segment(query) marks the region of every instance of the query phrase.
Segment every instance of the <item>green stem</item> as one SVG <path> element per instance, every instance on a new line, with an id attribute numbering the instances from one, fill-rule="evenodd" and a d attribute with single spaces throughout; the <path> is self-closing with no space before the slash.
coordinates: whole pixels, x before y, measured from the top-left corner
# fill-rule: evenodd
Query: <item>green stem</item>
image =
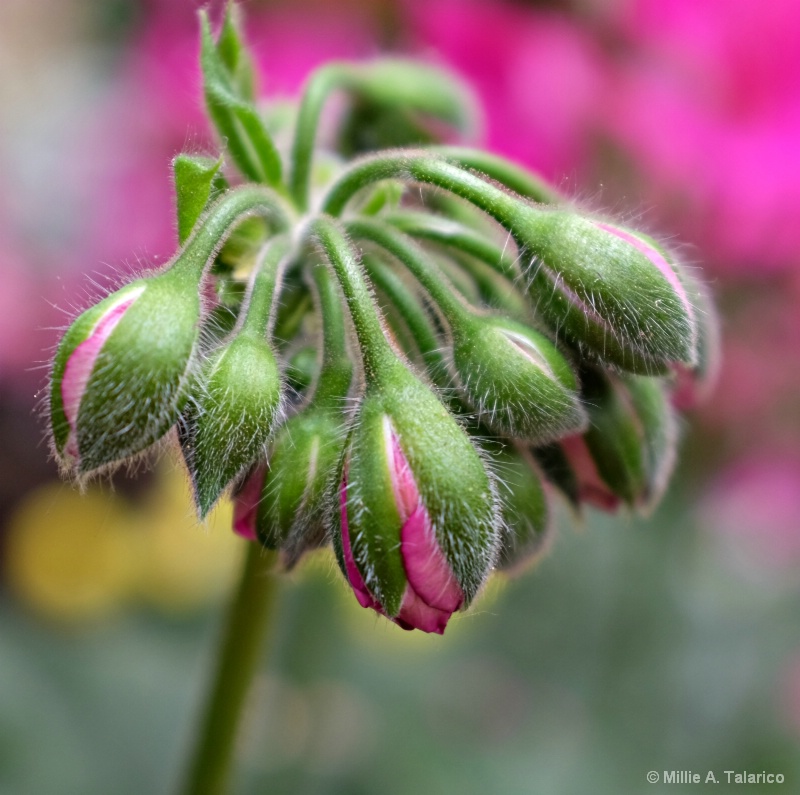
<path id="1" fill-rule="evenodd" d="M 320 408 L 331 408 L 341 411 L 344 399 L 348 393 L 352 379 L 353 367 L 347 349 L 345 319 L 340 295 L 337 289 L 336 282 L 329 269 L 323 265 L 315 265 L 312 271 L 319 311 L 322 319 L 323 342 L 322 363 L 312 399 L 313 404 Z"/>
<path id="2" fill-rule="evenodd" d="M 299 210 L 304 211 L 308 207 L 311 173 L 315 141 L 321 112 L 326 100 L 344 79 L 345 74 L 344 65 L 333 63 L 320 68 L 312 74 L 304 90 L 297 119 L 291 157 L 290 191 Z"/>
<path id="3" fill-rule="evenodd" d="M 378 155 L 361 160 L 345 171 L 329 190 L 322 204 L 322 211 L 335 216 L 340 215 L 354 195 L 367 186 L 386 179 L 397 179 L 431 185 L 451 192 L 466 200 L 485 212 L 509 230 L 523 223 L 535 209 L 520 202 L 519 198 L 508 193 L 467 170 L 425 150 L 409 150 L 398 154 Z"/>
<path id="4" fill-rule="evenodd" d="M 476 171 L 505 186 L 521 196 L 539 203 L 550 204 L 562 204 L 567 200 L 543 179 L 528 172 L 524 169 L 503 158 L 473 148 L 452 146 L 436 146 L 431 149 L 463 167 Z"/>
<path id="5" fill-rule="evenodd" d="M 369 219 L 358 218 L 347 222 L 346 229 L 355 238 L 364 239 L 376 244 L 395 257 L 406 267 L 429 294 L 451 326 L 467 321 L 471 314 L 467 307 L 456 295 L 454 290 L 446 281 L 444 277 L 422 249 L 399 232 L 388 225 Z"/>
<path id="6" fill-rule="evenodd" d="M 477 259 L 493 268 L 499 274 L 512 281 L 520 276 L 513 259 L 499 246 L 481 234 L 463 225 L 451 220 L 427 214 L 401 211 L 381 215 L 383 220 L 413 237 L 425 240 L 456 249 Z"/>
<path id="7" fill-rule="evenodd" d="M 181 791 L 182 795 L 223 795 L 227 790 L 231 765 L 244 704 L 260 659 L 264 640 L 270 627 L 277 588 L 277 581 L 272 569 L 278 553 L 267 552 L 258 544 L 249 542 L 240 584 L 229 609 L 213 680 L 190 760 L 186 778 Z"/>
<path id="8" fill-rule="evenodd" d="M 441 351 L 441 343 L 425 310 L 420 304 L 417 298 L 390 266 L 375 257 L 364 254 L 364 264 L 372 282 L 392 303 L 405 323 L 428 368 L 437 373 L 444 368 L 444 358 Z"/>
<path id="9" fill-rule="evenodd" d="M 252 335 L 260 339 L 266 336 L 269 327 L 279 275 L 279 265 L 289 249 L 289 243 L 286 237 L 271 240 L 260 253 L 252 280 L 241 329 L 243 333 Z"/>
<path id="10" fill-rule="evenodd" d="M 357 252 L 334 220 L 324 216 L 318 216 L 311 225 L 308 233 L 318 241 L 340 284 L 348 305 L 360 348 L 365 374 L 369 382 L 377 380 L 397 362 L 397 357 L 385 336 L 378 311 L 361 268 Z"/>
<path id="11" fill-rule="evenodd" d="M 197 222 L 192 233 L 172 264 L 170 269 L 175 275 L 199 282 L 207 266 L 222 247 L 236 226 L 247 217 L 257 214 L 266 217 L 277 231 L 289 227 L 289 216 L 284 203 L 274 191 L 260 186 L 246 185 L 226 192 Z"/>

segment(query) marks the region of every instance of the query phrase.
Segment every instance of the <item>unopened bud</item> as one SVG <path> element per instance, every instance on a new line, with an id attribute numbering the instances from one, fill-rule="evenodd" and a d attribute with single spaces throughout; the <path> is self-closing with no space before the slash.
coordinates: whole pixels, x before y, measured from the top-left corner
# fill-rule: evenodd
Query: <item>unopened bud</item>
<path id="1" fill-rule="evenodd" d="M 571 212 L 520 210 L 520 220 L 514 231 L 524 255 L 530 259 L 530 292 L 534 304 L 551 325 L 588 355 L 624 370 L 646 374 L 662 372 L 676 362 L 694 365 L 697 355 L 697 334 L 694 309 L 690 297 L 664 253 L 648 238 L 623 228 L 599 222 Z"/>
<path id="2" fill-rule="evenodd" d="M 538 468 L 530 452 L 520 447 L 508 446 L 493 457 L 493 465 L 499 481 L 498 489 L 503 511 L 504 522 L 500 535 L 501 543 L 496 567 L 508 573 L 514 573 L 532 564 L 540 558 L 547 548 L 552 532 L 552 524 L 548 499 Z"/>
<path id="3" fill-rule="evenodd" d="M 199 514 L 204 517 L 229 485 L 266 454 L 268 440 L 280 415 L 281 403 L 281 384 L 275 356 L 267 341 L 249 334 L 240 333 L 204 361 L 179 429 L 182 449 L 192 481 Z"/>
<path id="4" fill-rule="evenodd" d="M 542 334 L 520 323 L 497 317 L 480 317 L 465 316 L 453 325 L 453 361 L 455 370 L 468 400 L 477 410 L 480 420 L 493 430 L 517 438 L 539 443 L 582 430 L 587 419 L 579 399 L 577 380 L 568 363 L 552 342 Z"/>
<path id="5" fill-rule="evenodd" d="M 283 550 L 287 565 L 291 567 L 305 551 L 319 546 L 326 540 L 327 498 L 330 486 L 335 477 L 344 441 L 344 431 L 341 420 L 331 412 L 312 409 L 291 418 L 281 427 L 271 447 L 268 472 L 258 506 L 256 524 L 258 536 L 265 546 Z"/>
<path id="6" fill-rule="evenodd" d="M 177 420 L 198 335 L 200 305 L 195 283 L 183 280 L 170 271 L 159 276 L 134 281 L 80 315 L 61 340 L 54 360 L 50 402 L 51 424 L 56 455 L 67 470 L 83 475 L 141 452 L 165 434 Z"/>
<path id="7" fill-rule="evenodd" d="M 584 377 L 584 394 L 589 416 L 589 428 L 583 436 L 567 438 L 560 443 L 573 466 L 578 481 L 581 499 L 607 510 L 614 510 L 620 501 L 646 511 L 656 504 L 664 492 L 674 463 L 677 440 L 677 429 L 674 412 L 662 383 L 657 379 L 630 376 L 620 377 L 592 373 Z"/>
<path id="8" fill-rule="evenodd" d="M 362 403 L 347 444 L 341 471 L 334 540 L 340 565 L 361 605 L 385 614 L 403 628 L 442 634 L 453 612 L 466 607 L 472 601 L 489 573 L 495 555 L 496 539 L 493 487 L 479 457 L 465 432 L 430 391 L 399 363 L 387 387 L 370 390 Z"/>

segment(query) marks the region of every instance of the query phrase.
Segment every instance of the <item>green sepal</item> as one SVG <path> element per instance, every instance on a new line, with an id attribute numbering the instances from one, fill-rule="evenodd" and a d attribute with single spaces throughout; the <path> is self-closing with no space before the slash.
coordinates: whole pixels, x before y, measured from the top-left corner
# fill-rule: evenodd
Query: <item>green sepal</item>
<path id="1" fill-rule="evenodd" d="M 268 342 L 253 335 L 241 333 L 213 353 L 203 362 L 179 426 L 179 436 L 183 453 L 192 482 L 199 516 L 204 518 L 226 489 L 257 461 L 266 455 L 268 442 L 281 412 L 281 381 L 275 356 Z"/>
<path id="2" fill-rule="evenodd" d="M 206 13 L 201 10 L 201 65 L 207 110 L 235 165 L 247 180 L 276 186 L 280 185 L 282 168 L 279 154 L 263 120 L 251 100 L 241 94 L 234 77 L 230 74 L 213 38 Z"/>
<path id="3" fill-rule="evenodd" d="M 176 202 L 179 244 L 182 245 L 189 236 L 197 221 L 207 207 L 226 187 L 224 180 L 218 172 L 223 162 L 221 157 L 216 160 L 204 156 L 180 154 L 173 159 L 173 171 Z"/>

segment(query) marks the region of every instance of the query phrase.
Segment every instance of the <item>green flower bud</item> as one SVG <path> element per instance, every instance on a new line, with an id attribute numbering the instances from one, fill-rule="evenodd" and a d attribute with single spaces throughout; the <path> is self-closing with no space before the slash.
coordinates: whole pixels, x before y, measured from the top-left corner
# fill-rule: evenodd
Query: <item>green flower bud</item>
<path id="1" fill-rule="evenodd" d="M 380 385 L 369 387 L 358 412 L 346 446 L 339 479 L 339 507 L 335 514 L 333 540 L 339 563 L 360 604 L 387 615 L 404 628 L 442 633 L 453 611 L 467 607 L 479 591 L 493 564 L 497 542 L 494 489 L 480 458 L 466 434 L 434 394 L 399 362 L 390 370 L 384 370 Z"/>
<path id="2" fill-rule="evenodd" d="M 552 535 L 552 523 L 548 496 L 536 464 L 530 452 L 521 447 L 510 445 L 493 456 L 493 467 L 498 479 L 498 489 L 503 510 L 504 521 L 500 534 L 500 550 L 496 567 L 508 573 L 515 573 L 539 560 L 546 550 Z"/>
<path id="3" fill-rule="evenodd" d="M 545 336 L 519 323 L 497 317 L 472 317 L 452 324 L 453 340 L 453 365 L 465 394 L 478 413 L 478 418 L 494 431 L 531 442 L 544 442 L 581 429 L 586 425 L 586 416 L 578 397 L 576 378 L 565 358 Z"/>
<path id="4" fill-rule="evenodd" d="M 649 239 L 628 230 L 595 221 L 575 213 L 559 211 L 543 212 L 527 208 L 520 211 L 513 230 L 523 257 L 530 260 L 530 294 L 536 308 L 558 332 L 562 333 L 588 355 L 624 370 L 646 374 L 660 373 L 677 361 L 691 365 L 696 361 L 697 333 L 694 308 L 690 297 L 664 253 Z"/>
<path id="5" fill-rule="evenodd" d="M 158 276 L 134 281 L 83 313 L 73 324 L 61 340 L 53 364 L 50 403 L 51 423 L 55 453 L 66 470 L 82 475 L 141 452 L 165 434 L 178 418 L 198 334 L 200 304 L 195 281 L 172 270 Z"/>
<path id="6" fill-rule="evenodd" d="M 204 361 L 179 430 L 182 448 L 192 481 L 199 515 L 204 518 L 228 486 L 237 479 L 259 459 L 266 456 L 268 441 L 281 414 L 281 381 L 275 356 L 267 341 L 244 334 L 239 334 Z"/>
<path id="7" fill-rule="evenodd" d="M 342 420 L 332 413 L 311 408 L 289 419 L 278 432 L 271 448 L 268 471 L 256 516 L 256 532 L 265 547 L 282 549 L 288 566 L 292 566 L 305 551 L 323 545 L 327 534 L 327 497 L 336 474 L 345 436 Z"/>
<path id="8" fill-rule="evenodd" d="M 366 391 L 351 427 L 339 473 L 333 539 L 338 560 L 360 604 L 383 613 L 404 628 L 442 633 L 452 613 L 470 604 L 487 577 L 494 560 L 496 545 L 496 508 L 493 484 L 468 436 L 429 387 L 423 384 L 399 359 L 387 341 L 356 252 L 336 222 L 321 215 L 310 228 L 312 239 L 334 270 L 349 308 L 361 354 Z"/>
<path id="9" fill-rule="evenodd" d="M 279 239 L 265 249 L 252 283 L 246 310 L 232 339 L 224 343 L 202 363 L 179 429 L 181 445 L 193 485 L 197 507 L 201 518 L 207 514 L 228 486 L 238 479 L 267 453 L 267 443 L 282 412 L 282 387 L 276 356 L 266 338 L 279 263 L 287 249 L 286 240 Z"/>
<path id="10" fill-rule="evenodd" d="M 659 501 L 667 485 L 675 459 L 677 439 L 677 426 L 674 412 L 662 382 L 657 379 L 642 377 L 604 375 L 598 372 L 584 375 L 584 396 L 589 416 L 589 428 L 583 437 L 571 437 L 561 442 L 577 476 L 581 499 L 605 509 L 614 509 L 619 501 L 646 511 Z"/>

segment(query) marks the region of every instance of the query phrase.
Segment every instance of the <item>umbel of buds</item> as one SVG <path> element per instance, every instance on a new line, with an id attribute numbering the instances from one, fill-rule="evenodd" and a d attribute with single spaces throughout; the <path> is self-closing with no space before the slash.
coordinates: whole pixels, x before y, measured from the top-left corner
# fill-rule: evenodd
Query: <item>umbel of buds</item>
<path id="1" fill-rule="evenodd" d="M 52 363 L 49 408 L 52 448 L 65 474 L 81 479 L 141 454 L 165 437 L 177 439 L 201 518 L 227 493 L 235 500 L 234 528 L 239 534 L 278 552 L 289 569 L 309 550 L 330 545 L 357 601 L 406 628 L 442 634 L 452 615 L 470 606 L 493 571 L 518 572 L 550 546 L 553 500 L 561 494 L 576 508 L 651 510 L 663 494 L 676 458 L 678 411 L 708 391 L 715 371 L 717 329 L 707 288 L 652 237 L 574 206 L 536 176 L 495 155 L 438 142 L 476 129 L 474 104 L 465 88 L 444 71 L 398 59 L 327 65 L 311 75 L 290 120 L 257 109 L 253 65 L 230 4 L 217 37 L 201 13 L 201 60 L 205 104 L 223 150 L 210 156 L 180 153 L 173 162 L 180 249 L 164 269 L 134 279 L 81 314 L 63 336 Z M 336 150 L 316 160 L 319 120 L 336 125 L 324 137 Z M 273 130 L 293 130 L 288 154 L 273 142 Z M 345 99 L 339 117 L 323 112 L 332 92 Z"/>

